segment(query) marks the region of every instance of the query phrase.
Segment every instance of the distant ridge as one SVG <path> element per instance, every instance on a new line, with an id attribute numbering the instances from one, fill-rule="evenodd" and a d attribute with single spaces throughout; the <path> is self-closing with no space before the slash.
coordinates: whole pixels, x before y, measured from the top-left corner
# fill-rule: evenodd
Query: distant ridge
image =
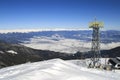
<path id="1" fill-rule="evenodd" d="M 79 29 L 75 28 L 75 29 L 70 28 L 66 29 L 62 28 L 57 28 L 53 29 L 9 29 L 3 30 L 5 29 L 1 30 L 0 29 L 0 33 L 11 33 L 15 32 L 16 34 L 16 32 L 23 33 L 36 32 L 49 31 L 72 31 L 85 30 L 92 30 L 90 29 L 81 29 L 77 28 Z"/>

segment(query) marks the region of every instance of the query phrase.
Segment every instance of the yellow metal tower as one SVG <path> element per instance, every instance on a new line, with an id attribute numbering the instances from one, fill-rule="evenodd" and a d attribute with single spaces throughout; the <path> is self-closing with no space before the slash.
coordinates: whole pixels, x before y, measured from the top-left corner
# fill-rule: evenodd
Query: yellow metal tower
<path id="1" fill-rule="evenodd" d="M 93 64 L 92 66 L 95 67 L 96 67 L 96 66 L 98 63 L 100 59 L 99 59 L 101 55 L 100 54 L 100 33 L 99 29 L 102 28 L 103 28 L 103 22 L 100 22 L 96 21 L 96 17 L 95 20 L 95 21 L 89 23 L 89 28 L 93 28 L 92 39 L 92 43 L 91 52 L 93 55 L 91 59 Z"/>

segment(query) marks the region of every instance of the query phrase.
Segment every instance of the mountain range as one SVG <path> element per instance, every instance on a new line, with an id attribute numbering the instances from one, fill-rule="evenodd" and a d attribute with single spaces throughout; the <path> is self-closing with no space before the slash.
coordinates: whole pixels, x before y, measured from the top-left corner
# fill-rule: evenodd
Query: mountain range
<path id="1" fill-rule="evenodd" d="M 92 31 L 90 30 L 57 30 L 53 31 L 46 31 L 28 32 L 14 32 L 4 33 L 0 33 L 0 68 L 5 67 L 20 64 L 28 62 L 33 62 L 45 60 L 56 58 L 60 58 L 65 60 L 74 59 L 79 59 L 90 58 L 94 55 L 90 52 L 91 45 Z M 106 31 L 101 31 L 100 35 L 101 39 L 101 57 L 120 57 L 120 31 L 113 30 L 110 30 Z"/>
<path id="2" fill-rule="evenodd" d="M 79 52 L 83 52 L 90 51 L 91 47 L 92 31 L 93 30 L 81 30 L 77 29 L 79 30 L 43 30 L 39 31 L 38 29 L 37 31 L 19 32 L 21 31 L 17 32 L 1 32 L 0 35 L 0 40 L 4 42 L 15 44 L 20 44 L 31 48 L 43 50 L 48 50 L 52 51 L 65 53 L 69 53 L 73 54 L 79 51 Z M 120 44 L 120 31 L 114 30 L 105 30 L 107 31 L 103 30 L 105 31 L 100 31 L 100 38 L 101 46 L 101 50 L 108 50 L 119 46 Z"/>
<path id="3" fill-rule="evenodd" d="M 90 58 L 94 55 L 89 52 L 78 52 L 74 54 L 69 54 L 57 52 L 45 50 L 38 50 L 34 49 L 18 44 L 13 44 L 7 43 L 0 41 L 0 68 L 7 67 L 7 66 L 11 66 L 19 64 L 21 64 L 29 62 L 33 62 L 46 60 L 50 59 L 59 58 L 66 60 L 77 59 L 81 59 Z M 101 51 L 101 56 L 104 57 L 116 57 L 120 56 L 120 46 L 118 47 L 113 49 Z"/>
<path id="4" fill-rule="evenodd" d="M 12 32 L 4 33 L 0 33 L 0 40 L 1 40 L 11 43 L 22 43 L 24 41 L 30 40 L 29 39 L 34 37 L 36 36 L 38 37 L 43 36 L 50 37 L 54 35 L 54 36 L 59 37 L 70 39 L 82 40 L 87 41 L 91 41 L 92 34 L 92 30 L 57 30 L 53 31 L 52 29 L 51 31 L 47 30 L 49 31 L 44 31 L 28 32 Z M 100 32 L 101 42 L 104 43 L 119 42 L 120 42 L 120 31 L 114 30 L 105 30 L 107 31 L 102 31 Z"/>
<path id="5" fill-rule="evenodd" d="M 46 60 L 54 58 L 58 58 L 58 57 L 63 59 L 67 58 L 65 57 L 68 56 L 68 54 L 61 53 L 57 52 L 41 50 L 37 50 L 23 46 L 23 45 L 16 44 L 12 44 L 1 42 L 0 43 L 0 66 L 3 67 L 15 65 L 24 63 L 29 62 L 33 62 L 37 61 Z"/>

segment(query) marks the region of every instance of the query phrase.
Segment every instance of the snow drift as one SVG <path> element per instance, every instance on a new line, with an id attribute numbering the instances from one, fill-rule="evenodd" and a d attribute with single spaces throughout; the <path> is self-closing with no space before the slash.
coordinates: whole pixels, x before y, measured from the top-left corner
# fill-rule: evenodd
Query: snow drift
<path id="1" fill-rule="evenodd" d="M 97 80 L 95 79 L 100 80 L 120 80 L 119 75 L 120 77 L 120 74 L 116 72 L 105 71 L 92 69 L 88 69 L 84 67 L 75 65 L 73 62 L 65 61 L 64 61 L 60 59 L 53 59 L 51 60 L 45 61 L 32 63 L 28 63 L 16 66 L 8 67 L 9 68 L 4 68 L 0 70 L 0 80 Z"/>

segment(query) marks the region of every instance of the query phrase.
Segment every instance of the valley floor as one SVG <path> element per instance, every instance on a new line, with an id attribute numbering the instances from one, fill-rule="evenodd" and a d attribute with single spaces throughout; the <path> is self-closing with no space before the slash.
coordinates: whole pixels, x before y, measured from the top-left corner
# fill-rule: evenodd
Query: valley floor
<path id="1" fill-rule="evenodd" d="M 66 61 L 59 59 L 51 59 L 53 60 L 41 61 L 43 62 L 28 63 L 20 65 L 8 67 L 6 68 L 0 69 L 0 80 L 120 80 L 120 71 L 109 71 L 93 69 L 88 69 L 85 64 L 85 61 Z"/>

